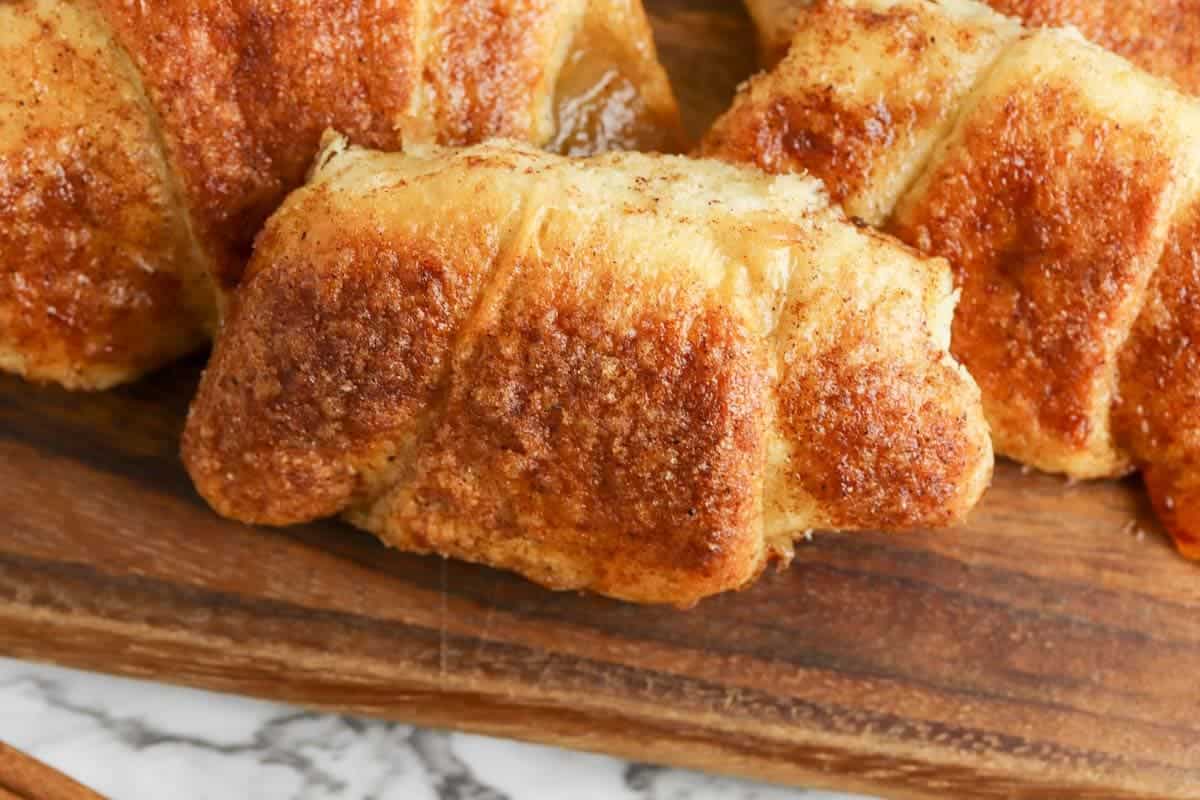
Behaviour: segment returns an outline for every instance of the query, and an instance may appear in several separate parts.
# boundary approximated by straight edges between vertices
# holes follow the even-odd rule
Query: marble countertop
[[[0,738],[115,800],[231,800],[238,798],[273,800],[727,800],[856,800],[844,795],[781,788],[515,742],[343,716],[309,712],[286,705],[93,674],[0,658]]]

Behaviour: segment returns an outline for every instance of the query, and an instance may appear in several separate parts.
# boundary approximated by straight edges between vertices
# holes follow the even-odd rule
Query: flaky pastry
[[[789,560],[793,538],[810,528],[903,530],[958,522],[976,502],[992,474],[990,443],[974,382],[946,351],[955,295],[948,266],[846,221],[810,178],[768,176],[717,162],[625,153],[571,161],[503,140],[459,150],[414,148],[401,155],[360,150],[333,138],[319,158],[314,175],[267,223],[190,412],[183,442],[183,458],[199,491],[221,514],[247,522],[283,525],[339,514],[403,550],[440,553],[514,570],[555,589],[588,589],[628,600],[682,604],[751,582],[769,561]]]

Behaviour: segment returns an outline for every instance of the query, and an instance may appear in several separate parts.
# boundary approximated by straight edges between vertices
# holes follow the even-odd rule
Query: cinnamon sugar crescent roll
[[[808,528],[901,530],[954,523],[971,509],[990,479],[992,457],[976,385],[946,351],[954,298],[948,266],[853,225],[829,208],[816,182],[677,157],[616,154],[571,161],[503,140],[461,150],[425,149],[389,155],[351,148],[334,139],[320,157],[314,177],[267,223],[190,412],[183,442],[184,461],[200,493],[224,516],[282,526],[340,513],[400,549],[454,556],[510,569],[556,589],[587,589],[628,600],[682,605],[751,582],[769,561],[787,561],[793,538]]]
[[[76,388],[103,388],[135,377],[203,343],[215,325],[221,291],[237,283],[257,229],[288,192],[300,184],[326,126],[336,126],[362,145],[391,149],[405,142],[466,143],[497,135],[516,137],[563,152],[588,153],[612,148],[675,149],[680,145],[677,111],[639,0],[384,0],[368,3],[316,0],[273,3],[262,0],[6,0],[0,8],[0,218],[0,369]]]
[[[1081,478],[1115,476],[1140,467],[1156,507],[1183,553],[1200,558],[1200,224],[1200,102],[1068,31],[1030,28],[968,0],[823,0],[802,11],[793,47],[777,68],[752,80],[702,143],[702,153],[776,172],[806,171],[823,179],[848,212],[950,262],[963,295],[954,323],[953,350],[978,381],[998,452],[1043,469]]]

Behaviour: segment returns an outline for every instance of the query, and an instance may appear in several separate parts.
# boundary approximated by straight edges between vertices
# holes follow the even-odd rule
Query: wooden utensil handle
[[[104,800],[104,798],[57,771],[8,745],[0,741],[0,800]]]

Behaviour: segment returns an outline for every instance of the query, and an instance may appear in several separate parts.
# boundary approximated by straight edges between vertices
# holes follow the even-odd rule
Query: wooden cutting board
[[[469,565],[391,553],[367,536],[333,522],[288,530],[253,529],[218,519],[196,497],[176,457],[176,442],[199,369],[195,361],[117,393],[74,395],[0,378],[0,653],[295,702],[305,705],[490,733],[765,779],[908,798],[1200,798],[1200,569],[1174,556],[1135,481],[1072,486],[1001,463],[991,493],[963,530],[901,537],[819,534],[799,547],[795,565],[742,593],[709,600],[690,612],[631,606],[592,597],[550,593],[512,576]],[[662,47],[695,130],[720,110],[753,65],[752,35],[738,5],[664,0],[652,3]]]

